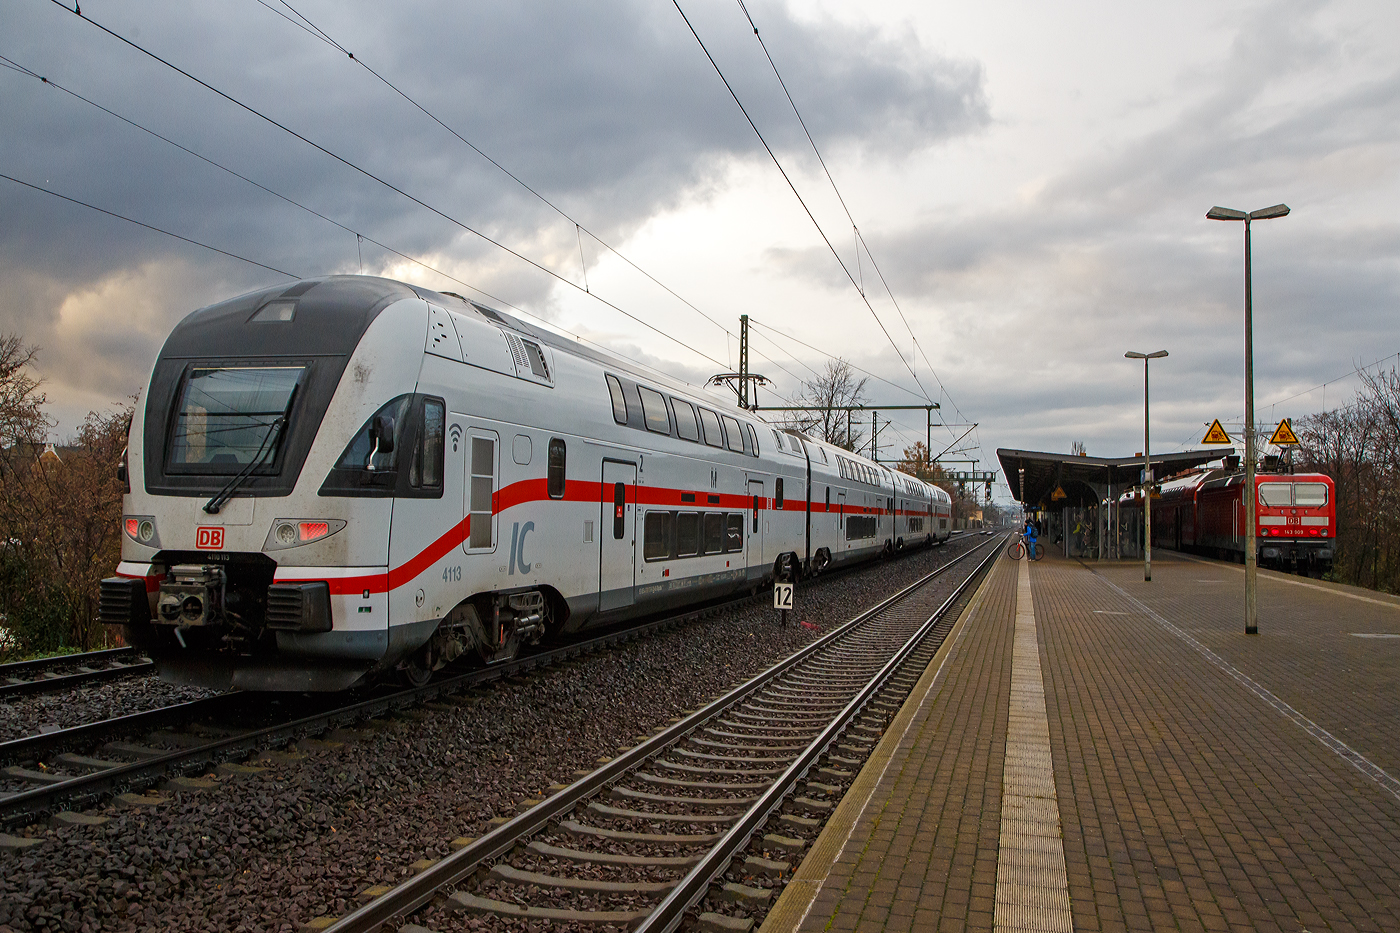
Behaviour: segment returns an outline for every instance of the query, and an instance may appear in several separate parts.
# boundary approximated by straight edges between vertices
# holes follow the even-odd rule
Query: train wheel
[[[403,680],[410,687],[421,687],[427,684],[433,673],[430,645],[426,645],[421,649],[415,652],[401,664],[400,671]]]

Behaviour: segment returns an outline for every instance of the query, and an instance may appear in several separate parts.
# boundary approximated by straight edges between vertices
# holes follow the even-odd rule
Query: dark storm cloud
[[[618,240],[658,211],[700,194],[735,160],[762,155],[757,141],[672,6],[615,0],[595,3],[297,5],[317,25],[455,129],[606,239]],[[573,271],[577,247],[572,226],[347,58],[254,0],[215,5],[93,2],[82,12],[461,222],[540,260]],[[0,54],[405,254],[432,257],[514,302],[540,302],[552,282],[445,219],[291,137],[52,4],[0,0]],[[275,275],[0,180],[0,327],[43,344],[49,379],[124,393],[140,378],[121,383],[117,376],[147,366],[166,328],[194,306],[281,279]],[[32,78],[0,68],[0,171],[299,275],[383,268],[395,260],[379,249]],[[910,37],[795,20],[783,6],[751,7],[813,130],[831,147],[857,147],[893,159],[986,122],[981,72],[975,65],[942,59]],[[788,157],[801,159],[805,141],[737,7],[687,11],[771,143]],[[135,289],[151,306],[118,342],[78,319],[97,298],[72,299],[103,287],[120,303]],[[122,308],[113,307],[107,324],[122,320]]]

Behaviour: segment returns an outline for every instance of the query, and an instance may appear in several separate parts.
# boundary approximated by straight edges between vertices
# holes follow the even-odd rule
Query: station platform
[[[760,929],[762,933],[801,931],[1244,931],[1400,930],[1400,598],[1260,570],[1258,635],[1243,634],[1243,567],[1154,550],[1153,582],[1144,582],[1141,562],[1081,562],[1051,555],[1036,563],[1000,558]]]

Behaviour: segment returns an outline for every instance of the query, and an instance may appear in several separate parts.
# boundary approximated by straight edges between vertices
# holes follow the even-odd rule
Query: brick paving
[[[1400,639],[1360,638],[1353,634],[1400,634],[1400,602],[1381,597],[1357,599],[1261,572],[1259,637],[1242,635],[1242,576],[1230,565],[1194,562],[1156,552],[1153,583],[1145,584],[1138,564],[1084,564],[1051,557],[1032,565],[1031,577],[1074,929],[1087,931],[1188,930],[1400,930],[1400,798],[1298,725],[1309,720],[1397,779],[1400,773]],[[848,797],[841,809],[856,814],[839,840],[821,840],[836,854],[821,876],[804,882],[813,896],[805,915],[783,907],[804,890],[795,878],[762,931],[992,930],[1018,562],[1001,560],[978,595],[938,676],[925,675],[926,696],[916,695],[886,736],[888,761],[867,802]],[[1251,691],[1225,668],[1231,666],[1257,686]]]

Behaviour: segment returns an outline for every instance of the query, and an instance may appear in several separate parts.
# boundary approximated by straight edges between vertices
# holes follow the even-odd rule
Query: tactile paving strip
[[[1067,876],[1049,740],[1049,730],[1029,574],[1029,562],[1022,562],[1019,567],[1011,687],[1011,704],[1003,778],[1002,819],[1000,830],[994,917],[995,931],[1046,931],[1071,933],[1072,925]]]

